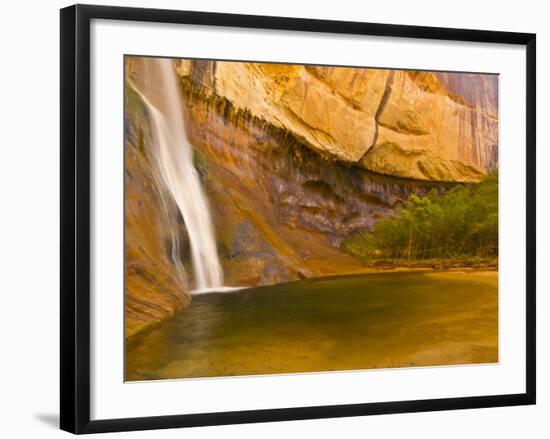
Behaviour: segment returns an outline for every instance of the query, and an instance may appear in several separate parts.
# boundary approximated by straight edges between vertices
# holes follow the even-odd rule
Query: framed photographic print
[[[533,34],[210,13],[77,5],[61,9],[61,428],[74,433],[85,433],[535,404],[535,38]]]

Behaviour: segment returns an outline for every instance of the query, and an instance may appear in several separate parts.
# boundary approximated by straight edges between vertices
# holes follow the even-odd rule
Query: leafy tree
[[[463,256],[489,257],[498,255],[498,174],[495,172],[488,175],[482,183],[458,185],[441,196],[434,188],[426,197],[412,195],[401,209],[397,210],[394,216],[379,221],[372,232],[361,232],[344,241],[341,247],[343,251],[364,260],[377,258],[420,259],[449,258]]]

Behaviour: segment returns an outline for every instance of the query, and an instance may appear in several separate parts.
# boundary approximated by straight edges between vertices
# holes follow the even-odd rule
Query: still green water
[[[445,272],[423,273],[415,272],[353,275],[305,280],[272,286],[247,289],[229,293],[213,293],[194,296],[190,306],[154,329],[127,341],[125,380],[138,380],[287,373],[341,370],[498,362],[498,278],[496,272]]]

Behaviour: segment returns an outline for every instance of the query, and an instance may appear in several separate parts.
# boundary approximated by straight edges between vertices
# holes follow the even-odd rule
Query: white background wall
[[[48,2],[28,1],[3,3],[0,21],[2,60],[0,70],[0,268],[0,435],[9,438],[26,437],[47,438],[67,435],[57,430],[58,408],[58,363],[59,203],[58,188],[59,90],[58,9],[71,3],[56,0]],[[545,318],[550,310],[544,296],[550,285],[550,256],[542,250],[550,246],[549,231],[541,225],[550,221],[550,209],[547,203],[550,184],[550,152],[542,147],[548,140],[548,112],[543,103],[550,100],[548,82],[543,79],[549,75],[547,52],[550,44],[549,14],[543,1],[527,0],[520,2],[465,0],[451,2],[418,0],[399,0],[375,2],[344,0],[329,2],[233,0],[143,1],[103,0],[100,4],[167,8],[391,23],[531,32],[538,34],[538,244],[538,345],[539,351],[538,406],[307,421],[103,435],[109,437],[172,438],[214,438],[339,437],[475,438],[550,437],[550,381],[547,376],[550,350],[548,344],[550,327]]]

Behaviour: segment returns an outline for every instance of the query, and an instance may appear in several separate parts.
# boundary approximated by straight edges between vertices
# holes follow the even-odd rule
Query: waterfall
[[[132,83],[132,87],[140,96],[146,107],[151,120],[154,147],[153,152],[158,163],[161,176],[183,217],[189,237],[196,292],[212,290],[218,291],[223,290],[223,272],[219,261],[213,226],[207,200],[202,188],[198,174],[193,164],[193,147],[187,138],[180,102],[180,94],[176,75],[171,59],[153,59],[158,73],[154,79],[160,91],[160,111]]]

